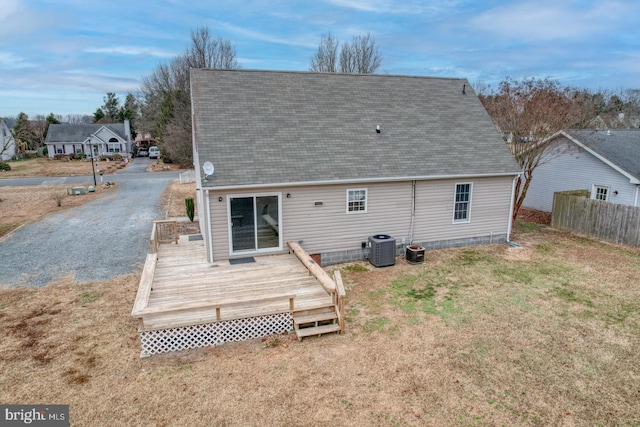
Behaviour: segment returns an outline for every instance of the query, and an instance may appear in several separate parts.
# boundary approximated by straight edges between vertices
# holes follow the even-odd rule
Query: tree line
[[[535,169],[547,159],[547,148],[541,142],[560,129],[573,128],[640,128],[640,89],[612,91],[601,90],[595,91],[562,85],[558,80],[530,78],[517,79],[505,78],[496,88],[476,83],[476,92],[492,120],[503,134],[514,156],[524,171],[517,183],[514,214],[514,219],[524,199]],[[15,139],[27,150],[43,146],[48,126],[52,123],[69,122],[76,123],[81,122],[106,123],[130,121],[132,132],[148,133],[158,139],[164,161],[192,165],[192,142],[189,68],[240,69],[235,47],[229,40],[212,36],[208,28],[199,27],[191,31],[190,43],[183,53],[164,63],[159,64],[149,75],[143,77],[139,95],[127,94],[123,103],[111,91],[103,98],[104,104],[96,109],[93,116],[63,118],[52,114],[46,117],[38,116],[32,121],[23,113],[19,113],[14,130]],[[375,40],[370,34],[353,36],[351,40],[341,42],[330,33],[321,37],[318,47],[310,60],[309,71],[327,73],[376,73],[380,71],[383,58]]]

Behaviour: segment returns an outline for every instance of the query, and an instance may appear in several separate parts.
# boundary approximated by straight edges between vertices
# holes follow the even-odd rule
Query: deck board
[[[166,329],[212,322],[216,321],[215,301],[254,298],[268,298],[275,294],[295,294],[294,304],[296,310],[306,310],[331,304],[331,297],[293,254],[254,256],[256,262],[232,265],[227,261],[221,261],[211,264],[206,261],[204,241],[189,241],[187,236],[181,236],[178,244],[163,244],[158,247],[156,266],[147,307],[153,309],[154,313],[142,314],[141,331],[147,330]],[[287,312],[289,311],[289,300],[284,298],[280,300],[273,300],[236,304],[220,307],[221,321]],[[199,302],[211,302],[212,306],[176,311],[170,308],[180,304],[189,305]],[[168,308],[164,313],[162,307]]]

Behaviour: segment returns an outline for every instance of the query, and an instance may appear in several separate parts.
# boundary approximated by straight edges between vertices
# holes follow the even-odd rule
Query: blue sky
[[[492,0],[436,0],[432,1],[354,0],[153,0],[0,0],[0,116],[15,116],[23,110],[31,117],[37,114],[90,114],[102,105],[105,92],[116,92],[122,100],[128,92],[137,92],[142,77],[149,74],[157,65],[183,52],[189,43],[190,29],[205,25],[213,33],[234,43],[241,68],[306,71],[321,36],[330,32],[339,40],[348,41],[355,35],[372,33],[383,56],[382,72],[390,74],[465,77],[473,84],[488,84],[494,87],[505,77],[552,77],[565,85],[612,90],[640,88],[640,1],[542,0],[520,1]]]

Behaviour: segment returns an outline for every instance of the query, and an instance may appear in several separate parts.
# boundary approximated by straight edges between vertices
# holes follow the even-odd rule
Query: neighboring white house
[[[125,123],[103,124],[53,124],[49,126],[45,143],[48,151],[48,156],[52,158],[58,155],[70,155],[81,153],[91,156],[91,147],[93,147],[93,156],[117,154],[127,157],[131,154],[131,134],[129,121],[125,119]]]
[[[558,132],[551,137],[551,146],[547,160],[536,169],[525,199],[522,206],[551,213],[553,206],[553,196],[555,192],[575,190],[589,190],[591,198],[632,206],[640,206],[640,129],[627,129],[625,130],[567,130]]]
[[[4,119],[0,118],[0,160],[10,160],[16,153],[16,146],[15,141]]]
[[[367,239],[379,234],[393,237],[400,253],[403,244],[420,244],[430,249],[505,241],[509,239],[514,181],[521,171],[471,86],[465,79],[405,76],[261,71],[257,70],[191,70],[194,160],[197,177],[198,214],[209,261],[258,255],[288,252],[286,241],[297,241],[309,253],[318,257],[323,265],[368,257]]]

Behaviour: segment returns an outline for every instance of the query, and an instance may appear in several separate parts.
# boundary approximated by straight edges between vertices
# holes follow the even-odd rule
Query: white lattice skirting
[[[277,314],[190,326],[169,329],[139,332],[142,350],[141,356],[149,356],[155,354],[216,345],[226,342],[247,340],[285,332],[292,330],[292,314],[287,312]]]

